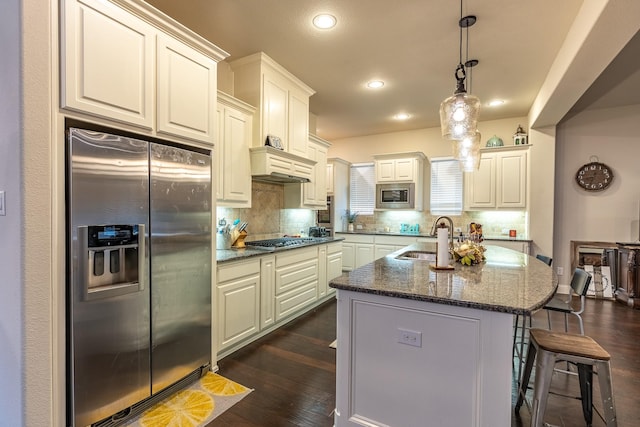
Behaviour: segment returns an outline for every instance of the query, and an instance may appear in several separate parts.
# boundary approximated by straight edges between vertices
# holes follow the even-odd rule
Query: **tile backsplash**
[[[217,220],[224,218],[231,223],[237,218],[249,223],[247,240],[256,240],[280,237],[284,235],[296,235],[302,232],[306,233],[309,227],[316,225],[316,211],[306,209],[284,209],[284,189],[282,185],[265,183],[254,181],[252,185],[252,208],[217,208]],[[503,237],[508,236],[508,230],[515,229],[519,238],[527,238],[528,220],[527,212],[522,211],[467,211],[460,215],[450,216],[454,223],[454,227],[460,227],[464,232],[468,232],[468,227],[471,222],[482,224],[484,237]],[[420,234],[429,234],[437,215],[427,212],[405,211],[380,211],[370,215],[358,215],[355,225],[365,231],[384,231],[388,228],[390,232],[400,232],[400,224],[419,225]],[[339,221],[345,219],[341,217]]]
[[[252,185],[252,208],[231,208],[217,207],[217,221],[224,217],[230,224],[237,218],[249,223],[247,230],[248,234],[247,241],[281,237],[285,235],[292,235],[299,234],[302,229],[306,233],[309,227],[315,225],[316,217],[315,211],[306,209],[284,209],[284,186],[254,181]]]

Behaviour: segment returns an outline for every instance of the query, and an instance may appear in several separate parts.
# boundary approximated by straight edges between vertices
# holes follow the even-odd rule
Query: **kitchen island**
[[[511,424],[512,351],[513,314],[531,313],[540,308],[552,297],[557,287],[557,277],[547,265],[525,254],[500,247],[486,246],[486,262],[469,267],[456,263],[453,270],[434,270],[430,265],[436,262],[402,256],[408,252],[435,252],[435,244],[414,244],[332,280],[329,285],[338,290],[337,347],[337,382],[335,426],[405,426],[424,425],[444,427],[475,426],[507,427]]]

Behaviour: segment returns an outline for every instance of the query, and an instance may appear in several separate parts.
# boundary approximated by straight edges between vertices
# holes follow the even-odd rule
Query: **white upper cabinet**
[[[467,209],[522,209],[527,207],[527,185],[528,175],[527,171],[528,163],[528,145],[524,146],[482,150],[479,170],[474,172],[465,174],[465,200]]]
[[[64,16],[62,54],[62,82],[61,99],[62,107],[131,124],[148,129],[153,127],[153,112],[155,99],[154,77],[153,72],[155,59],[155,40],[156,30],[150,25],[113,4],[108,2],[66,0],[64,4]]]
[[[307,150],[309,126],[309,97],[316,92],[310,88],[265,54],[261,52],[230,62],[234,75],[234,95],[245,102],[258,107],[258,112],[254,121],[253,140],[253,147],[259,147],[264,145],[268,135],[278,137],[284,150],[292,154],[302,157],[307,157]]]
[[[229,207],[251,207],[251,177],[250,154],[249,149],[251,145],[252,120],[255,109],[247,104],[232,97],[222,92],[218,92],[217,112],[218,128],[218,143],[215,150],[217,162],[217,193],[218,206]]]
[[[423,152],[407,152],[405,153],[394,153],[390,154],[374,155],[375,165],[374,163],[376,184],[409,183],[415,183],[415,205],[414,209],[420,211],[429,207],[430,164]]]
[[[311,182],[302,184],[285,184],[284,202],[285,208],[299,208],[326,209],[327,203],[326,179],[327,169],[327,153],[330,143],[314,135],[308,135],[307,158],[316,162],[312,170]]]
[[[394,182],[405,181],[414,182],[416,179],[418,164],[420,160],[416,158],[399,158],[395,159],[387,159],[375,160],[376,182]]]
[[[211,146],[215,141],[215,118],[217,62],[228,56],[225,52],[164,15],[156,16],[152,10],[141,3],[130,3],[123,0],[64,0],[62,4],[63,18],[61,32],[61,108],[137,127],[154,136],[169,135],[207,143]],[[125,9],[118,4],[127,5]]]
[[[215,114],[217,90],[217,62],[182,43],[161,33],[157,39],[157,122],[158,132],[203,141],[213,141],[215,124]]]

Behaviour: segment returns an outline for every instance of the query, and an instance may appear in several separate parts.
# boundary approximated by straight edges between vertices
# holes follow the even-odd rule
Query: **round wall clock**
[[[579,187],[587,191],[601,191],[606,189],[611,183],[613,179],[613,172],[608,166],[596,160],[595,160],[579,168],[576,174],[576,181]]]

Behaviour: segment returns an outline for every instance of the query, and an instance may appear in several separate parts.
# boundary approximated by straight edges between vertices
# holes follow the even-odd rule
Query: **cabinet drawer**
[[[288,315],[301,309],[315,301],[317,297],[317,280],[304,286],[281,295],[276,296],[276,322]]]
[[[260,258],[255,258],[254,260],[250,261],[233,262],[228,264],[219,265],[217,271],[217,282],[220,283],[246,276],[252,275],[260,273]]]
[[[291,264],[295,264],[306,261],[311,260],[317,260],[317,247],[314,247],[295,249],[294,250],[276,254],[276,268],[284,267]]]
[[[313,281],[317,282],[318,276],[318,261],[317,258],[309,260],[282,268],[276,267],[276,287],[275,291],[276,295],[280,295],[288,291],[302,286]]]
[[[342,252],[342,242],[337,242],[335,243],[331,243],[327,245],[327,254],[329,255]]]

